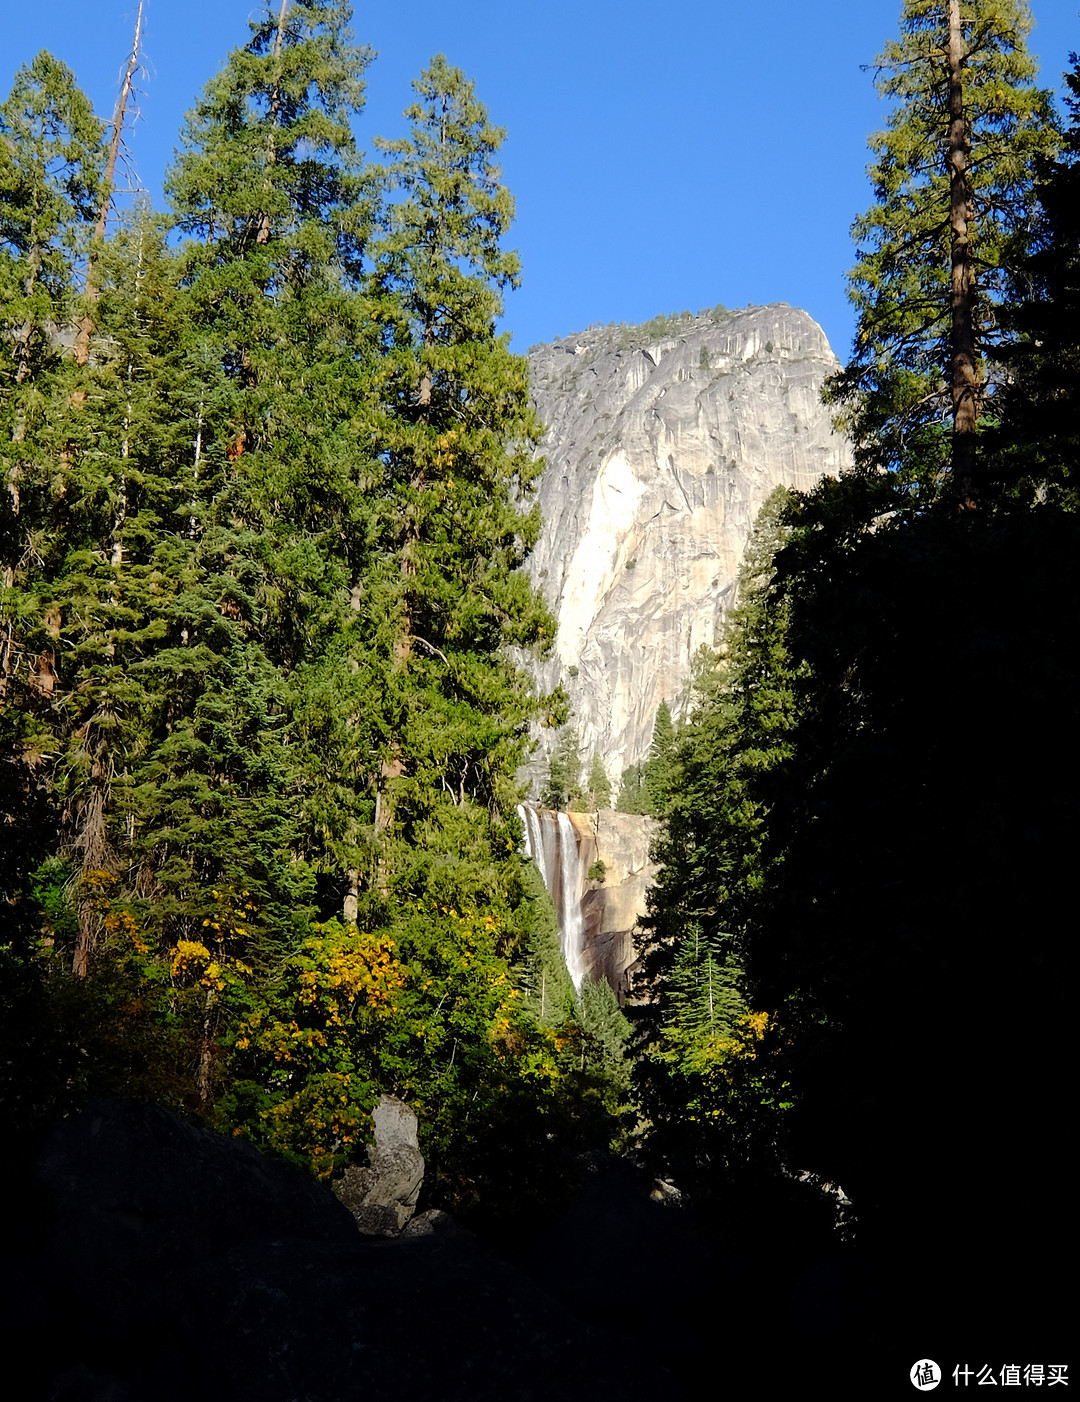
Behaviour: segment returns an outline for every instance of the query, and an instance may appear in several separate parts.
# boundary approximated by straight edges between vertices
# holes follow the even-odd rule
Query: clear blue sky
[[[803,307],[821,323],[839,355],[847,354],[853,329],[842,278],[851,261],[850,222],[868,203],[866,136],[882,123],[870,73],[862,71],[896,30],[901,0],[687,0],[676,6],[652,0],[414,0],[394,8],[355,6],[355,33],[380,53],[369,71],[369,102],[357,130],[368,149],[372,135],[400,135],[412,79],[439,50],[475,80],[478,95],[508,134],[501,164],[519,212],[511,240],[524,262],[524,286],[509,298],[505,323],[518,350],[596,322],[644,320],[660,312],[782,300]],[[149,0],[144,51],[149,72],[131,146],[142,182],[157,202],[183,113],[232,48],[245,43],[254,0]],[[135,13],[135,0],[7,0],[0,57],[0,88],[6,93],[14,70],[44,46],[71,66],[103,118],[111,114]],[[1047,86],[1057,89],[1071,49],[1080,48],[1076,0],[1032,0],[1037,24],[1031,40]]]

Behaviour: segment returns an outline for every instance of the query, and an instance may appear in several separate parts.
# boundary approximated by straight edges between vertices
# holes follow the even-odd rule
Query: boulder
[[[375,1144],[368,1149],[368,1165],[350,1166],[335,1187],[339,1199],[352,1214],[362,1235],[394,1237],[400,1234],[415,1212],[424,1174],[424,1160],[418,1148],[416,1117],[406,1104],[395,1097],[382,1095],[374,1110]]]

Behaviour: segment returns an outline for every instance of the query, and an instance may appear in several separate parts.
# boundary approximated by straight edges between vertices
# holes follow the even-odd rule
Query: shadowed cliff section
[[[598,327],[530,351],[531,390],[547,431],[541,447],[547,463],[539,494],[544,527],[528,568],[559,620],[554,657],[535,672],[544,690],[562,681],[570,694],[583,752],[601,754],[611,779],[646,757],[658,704],[675,699],[688,681],[693,654],[714,639],[716,627],[733,602],[738,568],[756,514],[777,484],[805,490],[848,464],[850,451],[819,400],[822,383],[838,364],[820,327],[802,310],[779,305],[659,319],[640,327]],[[552,736],[544,731],[528,775],[539,779]]]

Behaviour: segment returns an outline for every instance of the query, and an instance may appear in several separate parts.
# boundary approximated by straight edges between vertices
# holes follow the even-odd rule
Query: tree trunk
[[[981,390],[976,360],[974,317],[975,279],[969,229],[971,218],[971,189],[969,175],[970,140],[964,106],[963,65],[966,55],[962,31],[959,0],[948,0],[949,127],[947,157],[950,181],[951,313],[951,391],[953,422],[952,471],[955,491],[964,510],[976,507],[976,428]]]
[[[410,511],[406,537],[402,550],[400,568],[405,598],[401,630],[394,646],[394,670],[402,670],[407,666],[413,650],[412,613],[408,595],[410,587],[409,582],[416,573],[415,551],[419,542],[419,530],[414,511]],[[393,809],[388,792],[388,784],[405,772],[398,745],[395,741],[390,755],[381,765],[379,788],[376,795],[375,829],[378,834],[389,832],[393,823]],[[421,420],[426,424],[431,420],[432,378],[427,365],[422,363],[416,403]],[[435,335],[434,314],[429,311],[424,320],[423,347],[428,350],[434,343]],[[410,480],[411,489],[418,492],[424,489],[427,469],[422,461]]]
[[[206,1105],[211,1097],[212,1084],[213,1054],[216,1043],[215,1028],[215,1011],[216,997],[213,989],[208,989],[205,1001],[196,1083],[200,1104]]]
[[[270,101],[270,132],[267,150],[267,166],[273,166],[276,162],[276,142],[275,137],[280,105],[280,67],[276,65],[274,81]],[[283,43],[284,29],[289,0],[281,0],[273,53],[275,65],[279,64]],[[259,217],[255,241],[257,245],[264,245],[269,241],[271,230],[270,213],[264,210]],[[271,188],[267,182],[267,192]]]
[[[104,175],[103,192],[88,259],[84,293],[85,299],[92,307],[100,298],[100,249],[105,237],[124,123],[139,57],[144,0],[139,0],[133,43],[113,118],[112,132]],[[74,360],[79,367],[87,364],[94,323],[89,310],[80,320],[74,347]],[[81,403],[86,395],[80,391],[75,398]]]

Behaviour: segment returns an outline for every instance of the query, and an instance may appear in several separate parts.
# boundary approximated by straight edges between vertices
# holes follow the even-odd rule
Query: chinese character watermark
[[[937,1387],[941,1380],[941,1370],[937,1363],[928,1359],[923,1359],[916,1362],[911,1369],[910,1378],[914,1387],[921,1391],[931,1390]]]

